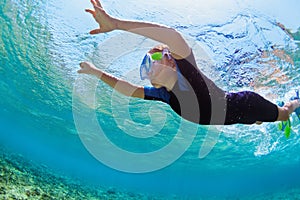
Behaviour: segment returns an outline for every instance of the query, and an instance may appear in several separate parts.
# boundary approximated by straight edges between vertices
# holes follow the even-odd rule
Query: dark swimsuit
[[[167,91],[164,87],[158,89],[153,87],[144,87],[145,97],[146,100],[157,100],[169,104],[174,111],[185,119],[195,123],[206,125],[226,125],[239,123],[244,124],[252,124],[257,121],[268,122],[276,121],[278,114],[277,106],[254,92],[246,91],[234,93],[225,92],[218,87],[198,69],[193,53],[191,53],[187,58],[179,60],[175,60],[177,64],[178,79],[171,91]]]

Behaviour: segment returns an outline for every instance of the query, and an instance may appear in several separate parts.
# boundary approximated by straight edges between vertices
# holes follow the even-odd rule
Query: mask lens
[[[141,80],[144,80],[148,78],[148,75],[151,70],[152,66],[152,64],[151,55],[147,54],[146,55],[144,58],[140,67],[140,76]]]

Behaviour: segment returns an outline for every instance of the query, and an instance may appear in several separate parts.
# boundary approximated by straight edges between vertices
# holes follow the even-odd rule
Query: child
[[[172,28],[153,23],[129,21],[114,18],[107,14],[103,8],[99,0],[91,0],[95,10],[87,9],[85,11],[92,14],[94,18],[98,23],[100,27],[90,32],[92,34],[104,33],[115,30],[121,30],[130,32],[147,37],[162,43],[149,51],[145,56],[141,65],[140,70],[141,79],[149,79],[153,87],[147,87],[137,86],[113,76],[97,68],[93,64],[86,62],[82,62],[78,73],[82,73],[94,75],[110,86],[124,95],[149,100],[156,100],[168,103],[176,113],[186,119],[195,123],[207,125],[226,125],[239,123],[244,124],[249,124],[265,122],[283,121],[287,121],[291,113],[300,106],[300,102],[298,99],[292,100],[280,107],[263,98],[259,94],[248,91],[233,93],[226,92],[218,87],[198,69],[192,50],[188,45],[179,32]]]

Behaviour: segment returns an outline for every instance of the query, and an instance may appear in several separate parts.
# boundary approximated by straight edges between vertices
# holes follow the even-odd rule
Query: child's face
[[[149,79],[151,83],[154,87],[159,88],[165,86],[164,84],[168,78],[169,79],[172,75],[176,74],[176,68],[173,68],[173,64],[171,59],[170,61],[167,57],[164,57],[164,58],[158,61],[154,61],[152,68],[148,75]]]

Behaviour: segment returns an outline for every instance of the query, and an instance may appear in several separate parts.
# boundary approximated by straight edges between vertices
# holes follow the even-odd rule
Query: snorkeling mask
[[[149,79],[149,75],[152,70],[153,65],[154,61],[158,61],[162,59],[165,55],[167,55],[169,60],[173,59],[172,58],[168,49],[163,49],[163,51],[161,52],[156,52],[152,54],[148,53],[147,53],[143,59],[143,60],[140,66],[140,76],[141,80]]]

